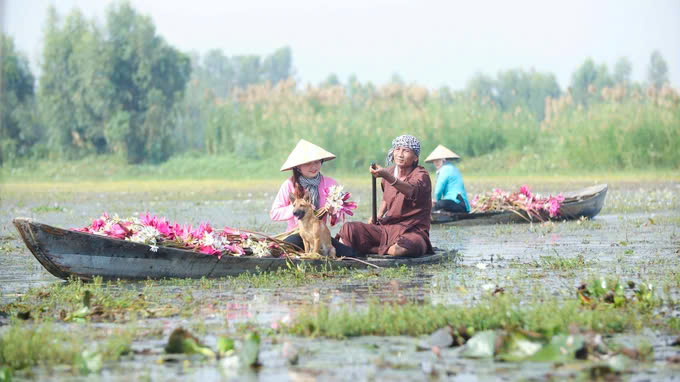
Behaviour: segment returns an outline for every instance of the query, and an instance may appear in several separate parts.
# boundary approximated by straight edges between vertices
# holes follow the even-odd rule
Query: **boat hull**
[[[524,212],[503,211],[499,212],[468,213],[453,213],[445,211],[433,211],[431,223],[433,224],[468,225],[480,225],[536,222],[552,220],[571,220],[578,219],[582,217],[588,218],[592,218],[600,212],[604,204],[608,188],[606,184],[586,188],[578,191],[564,194],[565,200],[561,207],[559,216],[552,218],[546,214],[541,216],[541,220],[535,217],[529,216]]]
[[[369,257],[360,261],[352,259],[336,260],[309,260],[278,258],[259,258],[251,256],[224,256],[220,258],[187,250],[160,246],[154,253],[149,245],[64,229],[36,222],[30,219],[19,218],[12,220],[24,242],[34,256],[52,275],[64,279],[75,277],[86,281],[98,276],[106,280],[127,279],[200,278],[213,278],[239,275],[243,273],[255,273],[286,268],[291,265],[305,263],[312,266],[326,266],[330,269],[346,268],[385,267],[439,263],[448,259],[451,253],[439,251],[432,255],[416,258]]]

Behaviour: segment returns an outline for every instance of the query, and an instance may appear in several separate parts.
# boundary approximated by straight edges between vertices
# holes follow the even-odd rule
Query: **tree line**
[[[427,89],[418,91],[416,85],[408,85],[396,74],[387,85],[380,88],[351,76],[344,84],[333,74],[317,86],[302,90],[291,84],[290,79],[294,77],[291,48],[284,47],[264,57],[256,55],[228,55],[218,49],[202,54],[180,52],[159,36],[150,17],[138,13],[128,2],[108,8],[103,24],[87,19],[77,8],[65,15],[59,15],[54,7],[49,8],[45,28],[39,80],[31,71],[25,55],[17,49],[11,37],[2,35],[1,56],[2,60],[0,118],[0,164],[35,158],[74,159],[89,155],[108,154],[120,155],[130,163],[160,163],[175,154],[190,151],[217,153],[223,150],[250,152],[246,148],[268,138],[255,136],[257,121],[244,122],[238,119],[255,115],[244,110],[257,106],[258,91],[276,91],[276,84],[289,87],[286,94],[305,93],[307,97],[298,97],[314,112],[327,111],[328,99],[339,92],[351,103],[369,105],[372,99],[392,92],[415,98],[429,96]],[[436,103],[443,107],[464,98],[483,107],[481,111],[489,114],[527,112],[539,123],[550,117],[551,101],[569,96],[575,104],[585,108],[609,100],[603,89],[623,89],[629,93],[642,92],[648,87],[660,89],[668,84],[668,67],[660,53],[656,50],[650,57],[646,84],[631,81],[632,63],[626,58],[619,59],[611,72],[607,66],[588,59],[574,72],[568,90],[561,89],[553,73],[513,69],[499,72],[495,77],[480,73],[474,76],[463,90],[438,89]],[[293,113],[297,111],[289,108],[272,112]]]

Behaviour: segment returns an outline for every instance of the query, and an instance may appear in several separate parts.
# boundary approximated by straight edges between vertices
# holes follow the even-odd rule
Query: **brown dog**
[[[314,206],[306,194],[304,198],[297,198],[291,193],[290,198],[293,208],[293,214],[298,220],[298,226],[300,231],[300,235],[304,244],[305,253],[314,253],[335,258],[336,254],[335,248],[332,246],[330,231],[324,222],[316,217]]]

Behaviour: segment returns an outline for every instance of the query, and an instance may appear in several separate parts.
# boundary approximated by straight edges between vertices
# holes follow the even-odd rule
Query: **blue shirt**
[[[437,172],[437,176],[434,194],[435,201],[446,199],[457,202],[457,196],[461,195],[468,212],[470,208],[461,173],[453,164],[446,162]]]

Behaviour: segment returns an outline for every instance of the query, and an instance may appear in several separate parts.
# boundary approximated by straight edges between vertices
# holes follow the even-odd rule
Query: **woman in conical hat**
[[[412,135],[400,135],[393,140],[387,156],[388,167],[377,166],[368,170],[374,177],[381,178],[381,185],[383,192],[383,200],[377,212],[377,222],[370,220],[368,224],[361,222],[349,222],[343,225],[338,235],[343,243],[351,247],[360,254],[375,254],[393,256],[422,256],[433,251],[429,236],[432,203],[431,202],[431,185],[429,173],[418,163],[420,152],[420,141]]]
[[[461,173],[450,161],[461,158],[457,154],[440,144],[435,149],[425,160],[425,162],[432,162],[437,170],[437,178],[434,191],[433,206],[433,210],[445,210],[450,212],[463,213],[469,212],[470,208]]]
[[[293,214],[293,208],[289,195],[294,194],[296,198],[308,196],[317,209],[325,206],[328,189],[338,183],[332,178],[321,174],[321,167],[324,162],[336,159],[335,155],[316,145],[305,140],[301,139],[281,167],[280,172],[292,170],[293,174],[281,185],[270,211],[270,218],[275,221],[287,221],[287,232],[296,228],[298,219]],[[351,248],[342,245],[337,240],[333,240],[333,244],[336,249],[336,256],[354,256]],[[287,237],[285,241],[292,243],[304,250],[303,240],[298,233]]]

